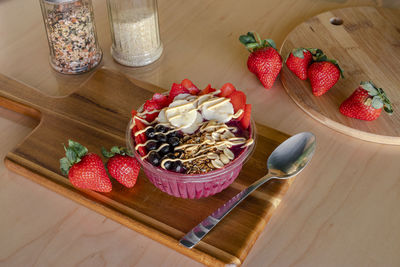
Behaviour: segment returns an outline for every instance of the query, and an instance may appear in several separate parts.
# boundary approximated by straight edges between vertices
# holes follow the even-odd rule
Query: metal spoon
[[[287,179],[296,175],[301,172],[311,159],[314,153],[316,145],[316,138],[311,132],[303,132],[293,136],[285,141],[274,150],[267,161],[268,174],[258,180],[235,196],[196,226],[180,240],[180,244],[188,248],[192,248],[216,225],[235,207],[250,194],[262,185],[272,179]]]

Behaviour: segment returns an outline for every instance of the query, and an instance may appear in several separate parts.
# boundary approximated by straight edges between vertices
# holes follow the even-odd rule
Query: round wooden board
[[[323,96],[317,97],[313,95],[309,81],[303,81],[297,78],[284,64],[281,74],[281,80],[289,96],[308,114],[325,125],[345,134],[358,138],[369,141],[387,144],[400,145],[400,10],[370,7],[353,7],[326,12],[318,15],[299,25],[286,37],[280,52],[284,59],[292,49],[298,47],[312,47],[322,49],[328,57],[338,60],[344,72],[345,79],[341,79]],[[339,113],[339,105],[358,87],[360,81],[373,81],[375,85],[384,89],[392,103],[394,112],[391,116],[383,112],[379,118],[374,121],[370,122],[349,118]],[[331,24],[332,18],[339,18],[344,22],[340,25]]]

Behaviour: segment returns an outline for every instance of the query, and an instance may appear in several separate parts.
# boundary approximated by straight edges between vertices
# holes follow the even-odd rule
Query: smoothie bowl
[[[132,112],[132,117],[127,130],[127,144],[141,165],[148,179],[160,190],[176,197],[193,199],[211,196],[221,191],[230,185],[238,176],[244,163],[249,157],[255,146],[255,125],[251,118],[251,105],[246,103],[246,97],[244,93],[235,89],[232,84],[226,84],[218,91],[209,86],[201,91],[188,80],[184,80],[181,84],[173,84],[169,93],[163,94],[154,94],[153,98],[148,100],[137,110]]]

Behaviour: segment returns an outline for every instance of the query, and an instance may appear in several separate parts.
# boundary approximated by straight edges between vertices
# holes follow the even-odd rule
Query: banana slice
[[[198,112],[196,112],[196,118],[194,122],[191,126],[181,129],[182,131],[183,132],[187,134],[191,134],[195,132],[199,128],[201,123],[203,122],[203,118],[201,114]]]
[[[172,103],[168,107],[165,112],[166,118],[173,126],[178,127],[188,127],[192,125],[196,119],[198,113],[193,103],[190,102],[186,100],[177,100]]]
[[[180,100],[186,100],[186,96],[187,97],[192,95],[184,93],[182,94],[180,94],[174,97],[173,101]]]
[[[207,120],[215,120],[219,122],[220,123],[224,123],[229,121],[234,113],[233,107],[229,100],[225,98],[221,97],[218,99],[212,99],[203,103],[202,109],[202,113],[203,117]]]
[[[157,116],[157,121],[160,123],[166,123],[167,121],[167,119],[165,113],[165,109],[162,109],[159,113],[158,118]]]

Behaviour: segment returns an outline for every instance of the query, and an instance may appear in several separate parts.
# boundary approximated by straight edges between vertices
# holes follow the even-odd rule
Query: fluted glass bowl
[[[170,195],[181,198],[196,199],[211,196],[222,191],[226,188],[236,179],[240,172],[244,163],[245,163],[253,151],[255,146],[255,142],[253,144],[245,148],[238,154],[236,158],[222,168],[202,174],[184,174],[166,170],[159,167],[154,166],[146,160],[142,160],[141,157],[134,148],[134,140],[131,133],[131,127],[133,120],[131,119],[127,127],[126,136],[127,146],[133,153],[142,166],[143,170],[150,182],[162,191]],[[251,120],[249,132],[254,141],[255,141],[256,136],[255,122]]]

